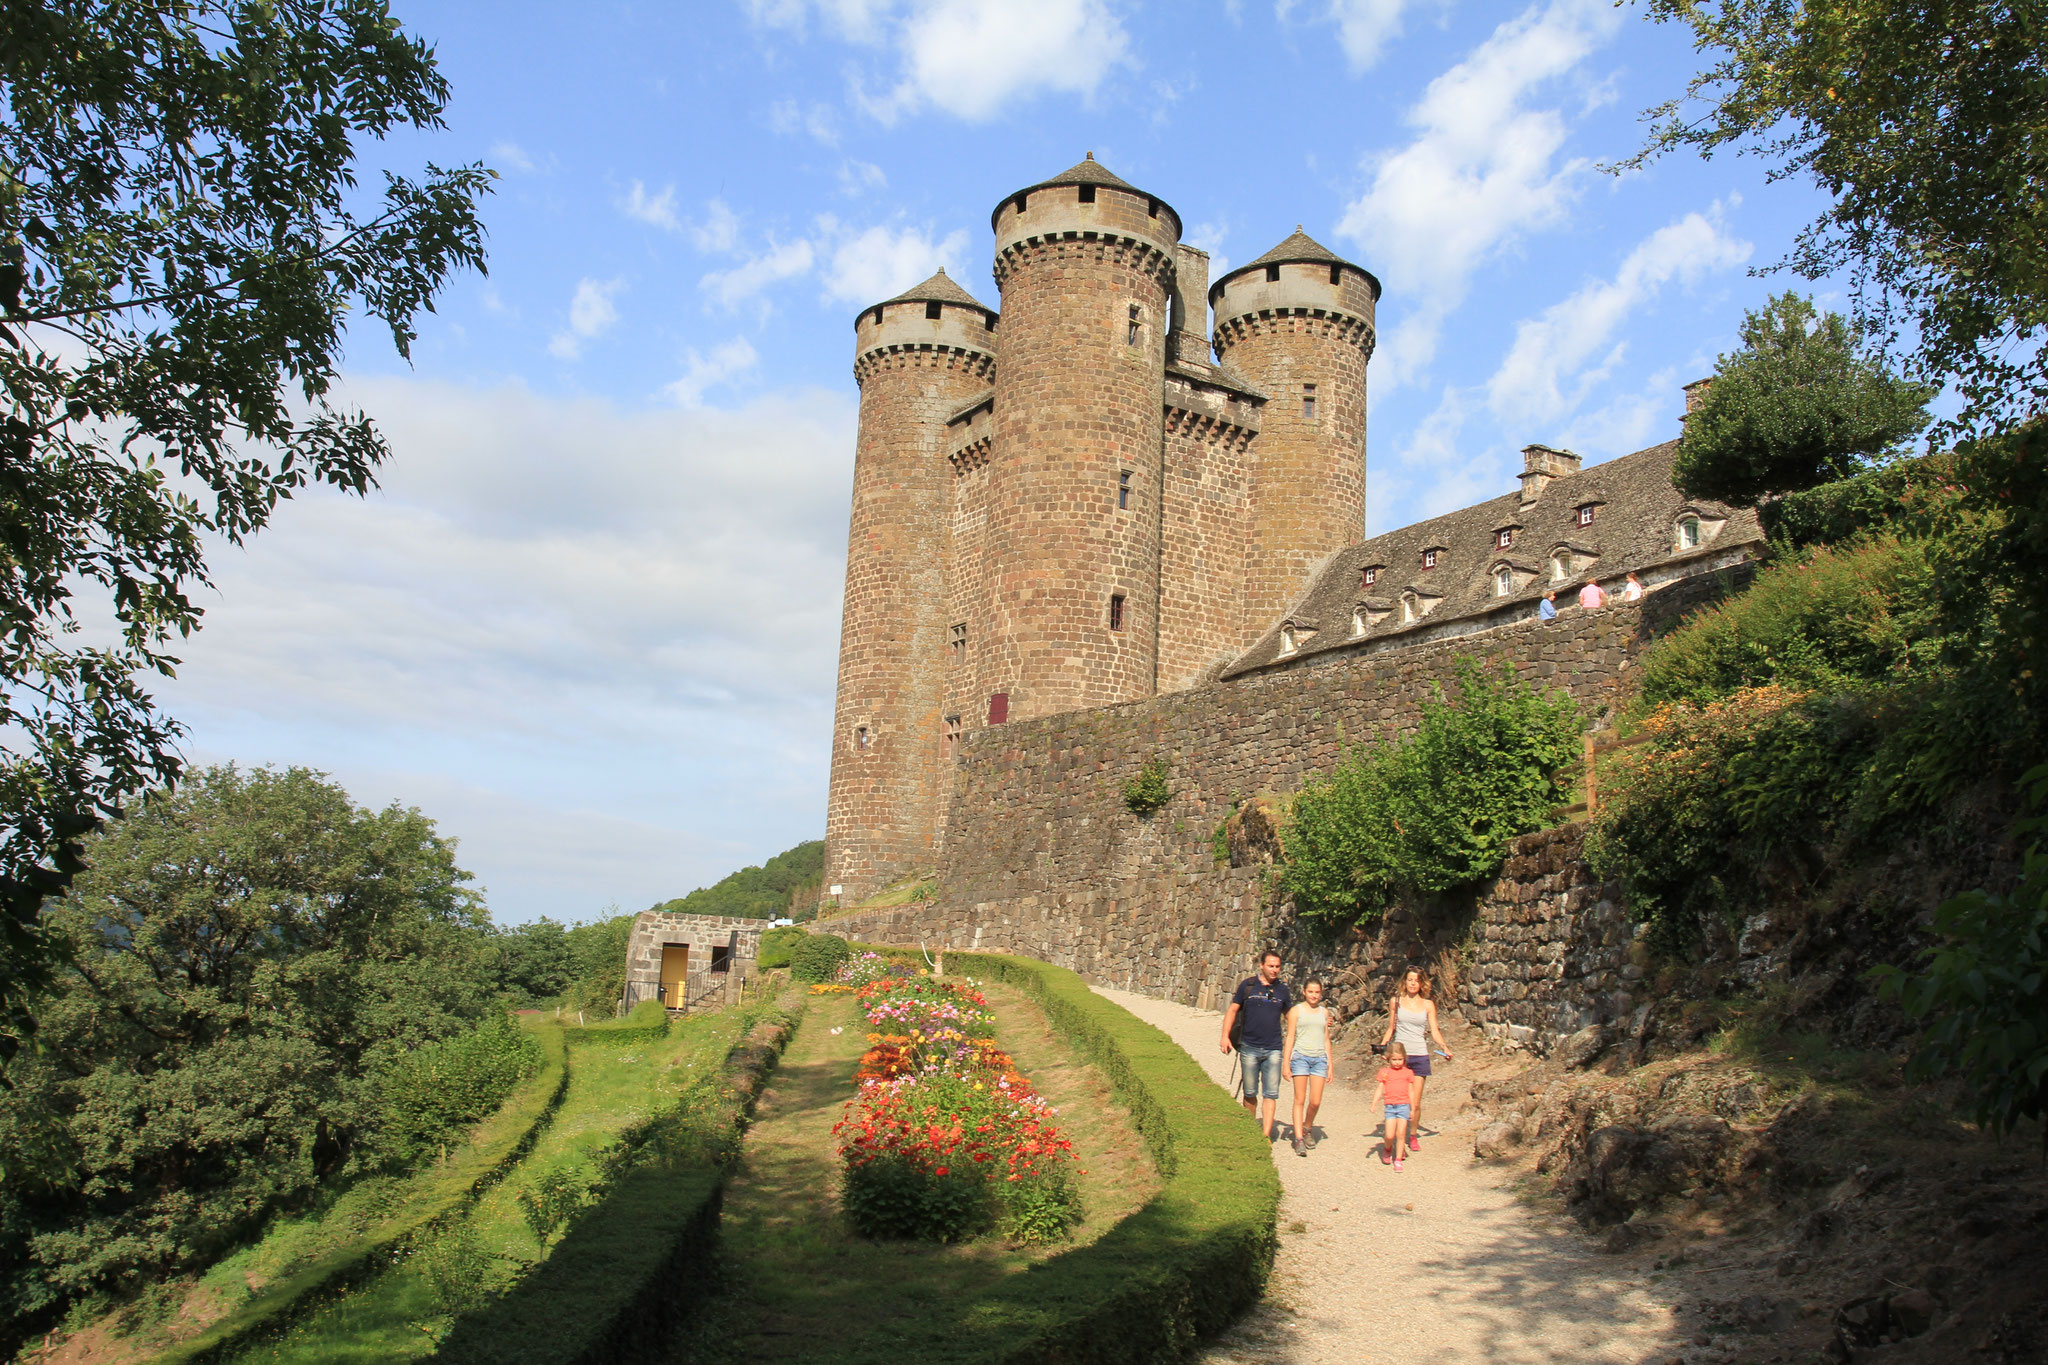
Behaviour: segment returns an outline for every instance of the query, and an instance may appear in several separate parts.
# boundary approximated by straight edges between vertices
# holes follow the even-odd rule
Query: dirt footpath
[[[1316,1124],[1326,1136],[1306,1158],[1296,1157],[1284,1140],[1293,1098],[1284,1078],[1274,1152],[1284,1188],[1275,1279],[1266,1303],[1200,1358],[1211,1365],[1293,1362],[1435,1363],[1601,1362],[1622,1365],[1669,1360],[1681,1350],[1680,1327],[1662,1295],[1654,1295],[1631,1258],[1606,1257],[1568,1220],[1527,1208],[1503,1182],[1509,1173],[1473,1161],[1469,1085],[1515,1066],[1491,1055],[1483,1041],[1445,1030],[1458,1062],[1438,1065],[1425,1097],[1420,1153],[1411,1153],[1399,1174],[1378,1160],[1379,1114],[1367,1112],[1377,1063],[1360,1055],[1367,1036],[1377,1043],[1379,1028],[1361,1020],[1337,1045],[1337,1073]],[[1231,1070],[1230,1058],[1218,1052],[1219,1014],[1098,986],[1098,992],[1170,1034],[1222,1085]]]

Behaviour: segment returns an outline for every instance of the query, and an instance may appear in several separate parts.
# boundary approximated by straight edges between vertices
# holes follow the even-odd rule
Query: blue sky
[[[195,759],[308,764],[334,773],[362,802],[418,804],[456,838],[501,921],[643,908],[822,832],[853,429],[852,316],[942,265],[991,305],[989,210],[1002,196],[1093,154],[1114,172],[1169,201],[1221,267],[1250,260],[1300,225],[1383,280],[1368,446],[1368,524],[1381,530],[1505,491],[1532,440],[1606,459],[1676,435],[1682,384],[1705,373],[1775,282],[1747,272],[1776,260],[1819,205],[1804,183],[1768,185],[1757,161],[1674,159],[1620,178],[1599,171],[1640,143],[1639,111],[1679,90],[1695,63],[1682,34],[1600,0],[1554,0],[1524,9],[1459,0],[696,0],[688,5],[399,3],[407,27],[431,41],[454,88],[446,130],[371,149],[372,163],[485,161],[503,176],[486,206],[491,275],[456,279],[405,365],[370,328],[352,335],[346,393],[381,422],[397,457],[367,502],[315,493],[288,507],[250,548],[216,553],[218,592],[165,700],[188,725]]]

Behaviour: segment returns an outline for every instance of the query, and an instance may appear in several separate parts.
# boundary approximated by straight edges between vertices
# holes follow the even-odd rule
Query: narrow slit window
[[[925,315],[928,320],[939,320],[941,316],[941,304],[936,301],[927,301]]]
[[[1159,203],[1156,198],[1148,198],[1148,218],[1157,218],[1159,209]]]
[[[1126,597],[1122,594],[1114,594],[1110,597],[1109,608],[1109,630],[1117,632],[1123,631],[1124,627]]]
[[[1317,386],[1312,383],[1303,384],[1302,415],[1304,420],[1313,421],[1316,417],[1317,395]]]
[[[1117,496],[1117,505],[1119,509],[1128,509],[1130,504],[1132,471],[1125,470],[1120,472]]]
[[[1079,186],[1079,203],[1090,204],[1095,202],[1096,197],[1095,193],[1096,187],[1091,184],[1084,184]]]
[[[1437,565],[1438,551],[1434,549],[1423,551],[1422,562],[1422,567],[1425,571],[1434,569]]]
[[[1332,285],[1339,285],[1341,282],[1342,266],[1334,265],[1330,269],[1330,275],[1329,280]]]
[[[1131,304],[1128,310],[1128,321],[1127,344],[1134,346],[1138,344],[1140,336],[1142,313],[1139,305]]]
[[[959,715],[945,716],[942,743],[942,754],[949,759],[957,755],[961,735],[962,721]]]
[[[997,320],[996,316],[992,314],[984,314],[984,327],[986,331],[992,331],[996,330]]]
[[[867,726],[858,726],[855,731],[855,741],[857,750],[867,750],[870,745],[870,733]]]

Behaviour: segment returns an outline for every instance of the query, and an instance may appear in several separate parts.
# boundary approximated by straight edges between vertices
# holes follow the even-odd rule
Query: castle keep
[[[993,211],[999,313],[943,274],[858,314],[854,371],[861,393],[827,825],[827,896],[856,901],[909,872],[940,867],[965,772],[989,727],[1063,716],[1532,619],[1541,593],[1640,570],[1650,586],[1743,560],[1759,537],[1752,513],[1685,501],[1669,486],[1670,444],[1582,471],[1576,454],[1529,446],[1520,492],[1365,541],[1366,370],[1374,348],[1379,281],[1300,232],[1211,284],[1208,255],[1179,241],[1183,224],[1171,205],[1107,172],[1091,156],[1062,175],[1010,194]]]

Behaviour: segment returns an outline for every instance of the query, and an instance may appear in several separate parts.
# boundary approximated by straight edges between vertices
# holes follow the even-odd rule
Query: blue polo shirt
[[[1238,1041],[1240,1046],[1272,1050],[1279,1050],[1284,1044],[1284,1019],[1292,1004],[1291,995],[1285,982],[1277,978],[1269,987],[1256,974],[1240,983],[1231,1000],[1239,1007],[1241,1022]]]

